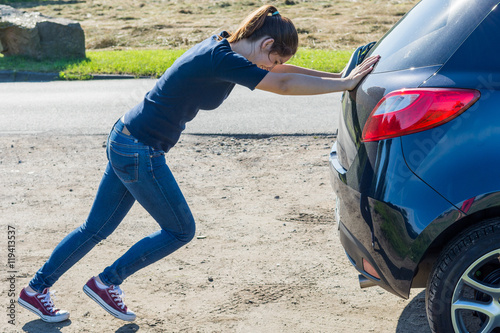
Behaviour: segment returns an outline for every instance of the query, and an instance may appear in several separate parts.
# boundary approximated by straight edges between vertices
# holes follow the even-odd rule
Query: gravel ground
[[[359,289],[356,272],[349,263],[340,244],[333,212],[334,195],[330,185],[328,170],[328,152],[335,138],[327,136],[238,137],[185,135],[166,158],[190,205],[197,222],[197,237],[189,244],[172,255],[128,278],[122,286],[127,304],[137,315],[136,322],[128,323],[111,317],[84,294],[82,288],[86,281],[112,262],[138,240],[158,229],[154,220],[137,204],[114,233],[98,245],[55,284],[57,306],[71,312],[70,320],[57,324],[47,324],[23,308],[15,307],[16,325],[9,324],[6,315],[0,323],[0,332],[332,332],[429,332],[425,314],[423,290],[415,290],[409,300],[403,300],[379,288]],[[2,228],[15,227],[15,246],[16,294],[26,284],[64,236],[83,222],[89,210],[106,162],[103,136],[66,136],[33,135],[29,136],[0,136],[1,150],[0,173],[3,179],[1,192]],[[0,295],[3,309],[9,305],[8,282],[5,277]],[[7,248],[5,231],[3,251]]]

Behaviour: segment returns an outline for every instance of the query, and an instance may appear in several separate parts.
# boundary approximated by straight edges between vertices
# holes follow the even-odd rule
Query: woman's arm
[[[284,95],[309,95],[322,94],[354,89],[358,84],[362,78],[372,71],[373,67],[379,59],[379,55],[367,59],[361,64],[352,70],[348,77],[344,78],[321,77],[305,74],[308,70],[304,72],[277,72],[273,71],[268,73],[256,87],[258,89]],[[292,66],[301,70],[298,71],[306,70],[299,67]],[[286,65],[278,65],[282,68]]]
[[[293,65],[285,64],[281,65],[276,65],[272,70],[273,73],[290,73],[301,74],[318,77],[335,78],[339,78],[341,77],[341,73],[332,73],[321,71],[314,70],[301,67]]]

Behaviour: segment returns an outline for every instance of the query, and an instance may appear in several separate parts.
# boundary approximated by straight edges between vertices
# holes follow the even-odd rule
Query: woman
[[[200,109],[215,109],[225,100],[236,84],[281,94],[294,95],[306,95],[328,93],[353,89],[365,75],[370,72],[378,57],[369,58],[351,72],[347,78],[340,78],[340,74],[325,73],[284,64],[297,52],[298,35],[292,22],[279,14],[275,7],[268,5],[260,8],[247,17],[234,34],[223,33],[209,38],[195,46],[178,59],[164,74],[142,102],[127,113],[115,124],[108,138],[107,146],[108,164],[89,215],[85,223],[66,236],[56,247],[50,257],[20,294],[19,304],[35,313],[47,322],[59,322],[69,318],[69,312],[55,309],[49,289],[59,277],[77,262],[99,242],[111,234],[122,220],[136,200],[148,211],[157,222],[161,229],[136,243],[124,254],[97,276],[91,278],[84,287],[84,292],[111,314],[118,318],[128,321],[134,320],[136,316],[124,303],[119,285],[129,276],[140,269],[168,255],[189,242],[195,234],[195,223],[188,206],[166,163],[164,154],[174,146],[188,121],[192,120]]]

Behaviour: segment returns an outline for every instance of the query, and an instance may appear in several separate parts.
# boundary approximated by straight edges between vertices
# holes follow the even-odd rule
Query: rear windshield
[[[407,69],[435,65],[442,65],[450,58],[460,45],[485,17],[490,13],[494,6],[498,4],[499,0],[422,0],[385,35],[373,48],[369,53],[373,55],[380,55],[381,59],[373,73]]]

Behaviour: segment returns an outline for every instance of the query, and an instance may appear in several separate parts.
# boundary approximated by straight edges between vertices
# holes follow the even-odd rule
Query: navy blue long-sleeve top
[[[160,78],[152,90],[147,93],[142,101],[125,114],[124,121],[127,128],[133,136],[143,143],[166,152],[175,145],[185,127],[186,122],[192,120],[200,110],[212,110],[218,107],[229,95],[236,83],[253,90],[265,76],[269,72],[258,67],[239,54],[233,51],[227,39],[228,35],[225,31],[221,33],[222,41],[217,34],[205,40],[187,51],[173,63]]]

